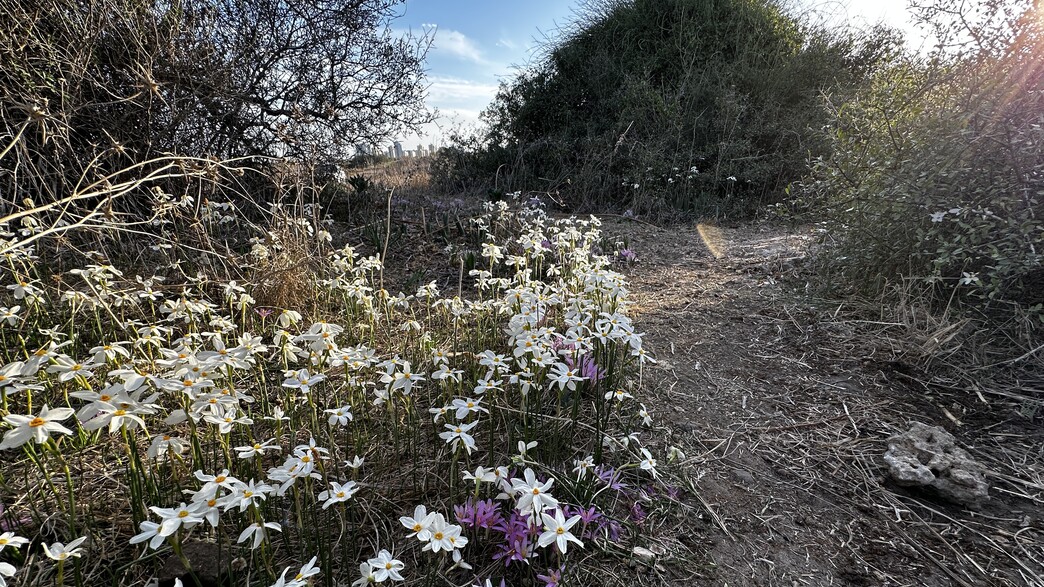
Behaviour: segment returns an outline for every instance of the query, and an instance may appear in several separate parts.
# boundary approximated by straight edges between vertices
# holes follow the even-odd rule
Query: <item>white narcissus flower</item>
[[[0,307],[0,322],[5,322],[11,326],[15,325],[20,318],[17,315],[21,308],[21,307],[17,305],[10,308],[4,307]]]
[[[85,536],[74,540],[67,544],[56,542],[50,545],[44,544],[42,546],[47,557],[56,561],[63,561],[71,557],[81,557],[83,549],[78,547],[88,538]]]
[[[593,456],[589,455],[583,459],[575,460],[574,462],[575,466],[572,471],[576,474],[578,479],[581,479],[585,477],[593,470],[595,465]]]
[[[375,558],[370,559],[366,562],[373,570],[374,581],[379,583],[389,579],[396,581],[400,581],[404,580],[399,571],[403,570],[405,566],[404,563],[394,558],[389,551],[382,549]]]
[[[7,583],[6,579],[13,576],[16,572],[16,568],[9,563],[4,562],[0,562],[0,587],[6,587]]]
[[[293,310],[283,310],[277,318],[277,323],[280,327],[285,328],[297,323],[302,319],[302,315],[298,312]]]
[[[351,407],[346,405],[335,409],[328,409],[324,410],[324,413],[330,414],[328,421],[330,426],[338,425],[343,427],[347,425],[349,421],[353,420],[353,415],[351,412]]]
[[[455,451],[459,443],[463,443],[469,455],[470,453],[477,448],[475,442],[474,437],[468,433],[473,428],[477,425],[477,421],[466,424],[460,424],[454,425],[446,424],[447,431],[439,434],[440,437],[450,444]]]
[[[583,381],[585,378],[581,376],[579,370],[572,369],[566,363],[556,363],[553,368],[553,372],[548,374],[548,378],[552,385],[557,384],[560,391],[566,388],[572,391],[576,389],[576,382]]]
[[[481,483],[489,483],[496,482],[498,479],[495,469],[487,469],[481,466],[478,466],[473,473],[466,471],[463,472],[463,480],[467,481],[470,480],[475,481],[476,484]]]
[[[641,452],[644,458],[640,462],[640,468],[650,472],[655,479],[658,475],[656,470],[657,462],[652,456],[650,452],[646,449],[642,447]]]
[[[566,520],[561,509],[555,511],[554,517],[545,513],[541,514],[545,531],[538,537],[538,543],[540,547],[546,547],[553,543],[557,545],[558,550],[563,554],[567,554],[567,546],[569,542],[574,542],[582,548],[584,544],[570,532],[571,527],[577,523],[581,518],[579,515],[575,515]]]
[[[357,484],[351,480],[343,484],[336,482],[331,482],[329,490],[325,490],[319,494],[319,500],[326,500],[321,509],[326,509],[336,503],[340,503],[347,502],[358,490]]]
[[[155,435],[147,451],[147,455],[153,459],[159,460],[171,453],[179,455],[185,452],[188,448],[185,442],[181,438],[167,434],[167,435]]]
[[[159,533],[161,525],[150,521],[142,521],[139,526],[141,532],[133,537],[129,541],[130,544],[137,544],[142,542],[149,541],[149,547],[154,550],[158,549],[165,541],[167,538]]]
[[[457,525],[447,523],[443,515],[439,513],[435,513],[429,529],[430,535],[427,543],[422,550],[436,552],[441,550],[449,552],[461,548],[467,544],[468,539],[461,535],[462,528]]]
[[[253,550],[258,548],[262,542],[267,539],[267,530],[273,530],[281,533],[281,527],[278,523],[270,522],[263,523],[259,522],[249,525],[239,536],[236,543],[242,543],[248,540],[252,537],[253,541],[250,547]]]
[[[318,558],[314,556],[309,562],[305,564],[292,580],[301,585],[306,585],[305,579],[315,575],[320,574],[321,570],[314,566]]]
[[[481,399],[474,399],[470,398],[460,398],[454,399],[451,406],[455,410],[455,418],[458,420],[464,420],[471,413],[483,412],[488,413],[487,409],[481,406]]]
[[[187,528],[203,522],[203,518],[197,512],[195,507],[188,506],[184,503],[180,503],[178,507],[172,508],[162,508],[155,506],[150,507],[151,511],[161,518],[160,529],[159,527],[158,534],[164,537],[170,536],[177,532],[183,525]]]
[[[225,498],[225,512],[237,506],[240,512],[244,512],[251,505],[255,505],[258,500],[266,500],[269,493],[273,493],[273,487],[264,483],[260,483],[253,479],[246,483],[241,482],[233,486],[232,493]]]
[[[6,433],[0,445],[0,451],[21,446],[31,439],[38,444],[44,443],[52,433],[71,435],[73,431],[58,423],[71,417],[75,411],[70,408],[60,408],[50,409],[46,403],[38,416],[9,415],[4,417],[4,421],[15,428]]]
[[[375,571],[372,566],[365,562],[359,565],[360,577],[352,583],[352,587],[366,587],[366,586],[377,582],[376,579]]]
[[[668,450],[668,462],[673,462],[679,460],[683,460],[686,458],[686,454],[682,450],[676,446],[671,446]]]
[[[92,362],[82,363],[75,360],[65,355],[60,355],[55,357],[55,363],[46,368],[46,373],[57,374],[60,382],[67,382],[79,376],[86,377],[92,377],[93,373],[92,368],[96,366]]]
[[[17,383],[24,374],[25,368],[25,364],[19,360],[0,367],[0,389],[13,384]]]
[[[653,421],[651,416],[644,405],[645,404],[640,404],[640,409],[638,413],[642,420],[644,426],[651,426]]]
[[[545,509],[558,508],[558,501],[548,493],[555,479],[550,478],[544,483],[540,483],[536,478],[535,472],[531,468],[527,468],[524,472],[524,479],[515,478],[511,480],[512,489],[519,497],[515,508],[522,514],[531,513],[539,516]]]
[[[254,443],[253,445],[237,447],[233,448],[237,452],[237,456],[242,459],[247,459],[259,456],[263,456],[266,451],[270,450],[278,452],[281,448],[272,444],[276,439],[269,439],[259,443]]]
[[[408,537],[416,537],[421,541],[425,541],[429,540],[431,534],[429,529],[435,519],[436,513],[427,513],[425,505],[416,505],[414,512],[413,517],[404,516],[399,518],[400,523],[412,533]]]
[[[322,374],[311,374],[306,367],[297,371],[289,371],[285,380],[282,385],[283,387],[299,389],[303,395],[310,393],[311,387],[326,379],[326,376]]]
[[[17,549],[22,546],[29,543],[28,539],[16,535],[12,532],[5,532],[0,535],[0,551],[9,546]]]

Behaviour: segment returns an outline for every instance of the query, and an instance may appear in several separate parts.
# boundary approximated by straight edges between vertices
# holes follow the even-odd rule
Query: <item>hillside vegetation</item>
[[[808,157],[827,153],[828,138],[819,131],[830,120],[823,93],[847,95],[874,69],[898,53],[898,37],[883,28],[864,34],[833,31],[804,24],[774,2],[762,0],[639,0],[583,4],[575,19],[531,66],[503,86],[484,116],[487,126],[480,134],[447,151],[436,176],[450,183],[484,182],[501,168],[501,188],[560,192],[570,205],[607,207],[670,218],[672,212],[724,216],[749,215],[762,204],[777,201],[787,185],[806,174]]]
[[[816,26],[775,0],[630,0],[587,3],[529,67],[503,86],[484,116],[486,126],[443,152],[432,173],[443,185],[548,192],[565,207],[607,210],[654,219],[735,219],[778,215],[799,222],[825,222],[812,283],[831,295],[887,296],[886,315],[899,304],[911,305],[954,323],[970,318],[965,335],[987,325],[978,342],[1002,347],[973,360],[987,364],[1038,349],[1044,298],[1042,199],[1044,184],[1041,15],[1033,2],[937,0],[912,13],[935,46],[906,48],[899,33],[881,27],[863,31]]]

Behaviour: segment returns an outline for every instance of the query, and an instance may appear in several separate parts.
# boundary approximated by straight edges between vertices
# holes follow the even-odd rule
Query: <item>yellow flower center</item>
[[[436,539],[434,540],[441,541],[445,535],[441,532],[436,532],[433,537]]]
[[[115,416],[123,416],[127,414],[126,410],[122,409],[118,409],[112,413]]]
[[[222,483],[226,481],[227,477],[223,475],[220,475],[215,478],[215,483]]]
[[[29,423],[29,427],[38,427],[46,424],[46,420],[39,417],[34,417]]]
[[[560,527],[556,529],[556,534],[561,535],[565,533],[565,529],[562,527]]]
[[[340,498],[344,498],[345,497],[345,493],[344,491],[340,491],[336,493],[336,497]]]
[[[188,511],[187,510],[183,510],[178,513],[178,518],[184,518],[189,516],[190,515]]]
[[[540,493],[540,489],[538,488],[533,488],[532,493],[534,495],[539,495]]]

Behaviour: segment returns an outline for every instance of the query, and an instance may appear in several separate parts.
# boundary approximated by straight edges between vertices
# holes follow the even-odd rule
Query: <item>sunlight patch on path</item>
[[[717,259],[722,258],[727,252],[723,235],[721,230],[715,226],[699,223],[696,227],[698,233],[702,241],[712,255]]]

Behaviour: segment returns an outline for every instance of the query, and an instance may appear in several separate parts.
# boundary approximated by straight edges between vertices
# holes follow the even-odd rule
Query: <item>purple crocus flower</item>
[[[647,514],[641,504],[636,501],[632,506],[630,510],[630,517],[636,524],[641,524],[646,520]]]
[[[502,517],[499,510],[499,504],[495,503],[491,500],[481,500],[474,503],[470,498],[463,504],[454,506],[454,511],[457,521],[465,527],[476,528],[491,529],[502,521]]]
[[[623,491],[626,489],[626,485],[619,480],[621,476],[614,468],[600,465],[595,468],[595,473],[598,479],[615,491]]]
[[[578,364],[571,356],[566,355],[563,360],[570,369],[579,371],[581,376],[594,383],[596,383],[605,377],[605,373],[599,367],[590,354],[585,354],[579,359]]]
[[[500,550],[493,555],[493,560],[498,561],[502,561],[506,567],[510,566],[513,562],[524,562],[532,550],[531,541],[527,535],[500,545]]]
[[[558,587],[561,582],[561,576],[564,570],[564,566],[557,569],[548,569],[547,574],[538,574],[537,579],[545,583],[544,587]]]

